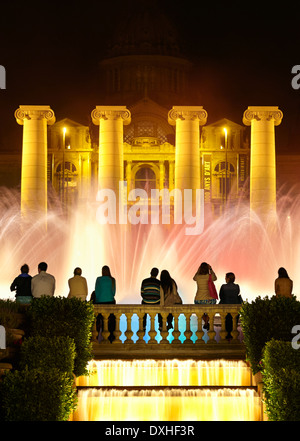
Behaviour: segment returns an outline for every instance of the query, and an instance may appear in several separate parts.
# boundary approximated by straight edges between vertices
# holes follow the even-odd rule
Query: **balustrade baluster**
[[[134,344],[133,340],[131,338],[133,335],[133,331],[131,329],[131,319],[132,315],[133,314],[129,313],[124,314],[126,315],[127,323],[127,327],[125,332],[126,340],[126,344]]]
[[[108,329],[108,321],[110,314],[110,312],[107,312],[101,311],[101,314],[103,318],[102,327],[102,331],[100,330],[103,339],[101,342],[101,344],[110,344],[110,342],[108,339],[110,332]]]
[[[145,344],[145,340],[143,338],[145,334],[145,330],[143,328],[143,320],[145,313],[146,312],[137,311],[138,318],[139,328],[137,332],[137,335],[139,339],[137,340],[136,344],[141,345],[141,344]]]
[[[162,339],[160,342],[160,344],[169,344],[169,342],[167,339],[169,333],[167,329],[167,318],[169,314],[169,312],[161,312],[162,320],[162,329],[160,332]]]
[[[95,317],[92,328],[92,342],[97,341],[98,333],[96,326],[96,314]]]
[[[173,312],[174,322],[174,327],[173,334],[174,340],[172,341],[172,345],[181,344],[181,342],[179,339],[179,337],[181,333],[179,330],[179,318],[180,312]]]
[[[197,323],[197,329],[196,333],[197,339],[195,343],[195,344],[200,345],[204,345],[205,343],[204,339],[203,341],[204,332],[202,328],[202,319],[203,313],[200,309],[200,313],[199,311],[199,307],[197,307],[197,311],[196,313],[198,325]]]
[[[214,338],[216,333],[214,330],[214,312],[212,311],[208,313],[209,319],[209,329],[207,333],[209,338],[208,342],[206,343],[211,344],[215,344],[217,343],[215,339]]]
[[[120,318],[122,314],[122,312],[116,312],[118,313],[114,313],[114,314],[116,318],[116,327],[114,332],[113,333],[113,334],[115,338],[112,342],[114,344],[118,344],[116,345],[122,344],[122,340],[121,342],[120,337],[122,333],[120,330]]]
[[[186,345],[194,344],[193,343],[191,339],[192,334],[193,334],[190,328],[191,313],[185,313],[186,323],[186,332],[185,330],[184,334],[186,338],[184,342],[185,346]]]
[[[223,343],[227,343],[226,336],[227,336],[226,325],[226,318],[227,312],[219,312],[219,313],[221,317],[221,326],[220,335],[221,339],[220,343],[223,344]]]
[[[148,333],[148,334],[150,338],[151,339],[147,342],[151,344],[157,343],[157,341],[155,339],[156,334],[157,334],[155,330],[155,321],[156,311],[153,311],[153,310],[148,313],[150,317],[150,329]]]
[[[239,343],[238,337],[239,333],[239,331],[237,329],[237,318],[238,314],[237,311],[233,311],[231,312],[233,323],[233,330],[231,332],[232,338],[233,336],[232,342],[235,343]]]

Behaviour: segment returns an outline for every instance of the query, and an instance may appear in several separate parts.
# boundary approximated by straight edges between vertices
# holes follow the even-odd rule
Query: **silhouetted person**
[[[276,296],[292,297],[293,283],[293,282],[289,277],[287,272],[285,268],[281,267],[278,271],[278,277],[275,281],[275,292]]]
[[[81,268],[77,267],[74,270],[74,277],[73,277],[68,280],[69,290],[68,298],[76,297],[82,300],[86,300],[88,293],[87,280],[83,277],[82,276],[82,272]]]
[[[142,304],[151,305],[160,305],[161,295],[160,288],[161,282],[157,277],[159,272],[158,268],[155,267],[151,269],[150,276],[142,281],[141,290]],[[143,328],[145,331],[146,325],[147,314],[145,314],[143,318]],[[158,316],[159,326],[161,330],[162,324],[162,318],[160,314]]]
[[[160,277],[161,285],[161,300],[162,298],[161,304],[165,306],[171,306],[177,304],[182,304],[182,301],[178,293],[177,289],[177,285],[175,281],[171,277],[167,270],[163,270]],[[171,313],[167,316],[167,330],[173,328],[172,321],[173,323],[173,317]]]
[[[12,291],[16,291],[16,300],[17,302],[26,304],[31,302],[32,298],[31,285],[32,276],[29,275],[29,267],[27,264],[23,264],[21,268],[21,273],[15,278],[10,287],[11,292]]]
[[[217,299],[213,299],[210,295],[208,284],[209,277],[210,273],[212,277],[212,281],[216,281],[217,277],[209,264],[205,262],[202,262],[193,278],[193,279],[197,284],[197,290],[194,301],[195,304],[215,304]],[[202,317],[205,323],[203,327],[204,329],[209,330],[209,317],[205,312]]]
[[[116,283],[115,278],[111,276],[109,267],[105,265],[102,268],[102,275],[96,279],[95,290],[95,304],[115,304]],[[110,333],[109,339],[111,343],[115,338],[113,334],[116,324],[116,319],[114,315],[110,314],[108,321],[108,329]],[[101,336],[101,330],[103,330],[103,315],[99,314],[96,321],[96,327],[99,333],[99,340]]]
[[[33,277],[31,281],[31,288],[32,294],[34,298],[39,298],[45,295],[50,296],[54,296],[55,286],[55,280],[54,276],[46,272],[48,267],[47,262],[41,262],[38,266],[38,274]]]
[[[234,283],[235,281],[235,274],[231,272],[227,272],[225,278],[226,284],[223,284],[220,289],[219,296],[220,300],[219,304],[239,304],[244,303],[240,294],[240,289],[239,285]],[[231,339],[231,332],[233,328],[233,323],[231,314],[227,314],[225,318],[225,328],[228,334],[227,333],[226,339]],[[239,318],[239,314],[237,317],[237,323]]]

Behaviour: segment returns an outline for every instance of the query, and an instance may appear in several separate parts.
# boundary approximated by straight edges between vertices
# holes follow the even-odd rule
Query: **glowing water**
[[[256,421],[261,419],[261,401],[255,390],[250,388],[252,379],[249,367],[242,361],[213,360],[209,361],[181,360],[134,360],[130,361],[118,360],[92,361],[89,365],[90,377],[82,377],[77,380],[77,386],[86,386],[78,391],[78,407],[73,416],[73,421],[214,421],[238,421]]]
[[[247,386],[251,385],[251,373],[249,367],[241,360],[178,360],[174,359],[170,360],[150,360],[134,360],[130,361],[122,360],[93,360],[88,365],[89,376],[85,376],[77,378],[77,386],[104,386],[174,386]]]
[[[252,389],[219,389],[215,390],[205,389],[198,390],[188,389],[181,390],[175,389],[160,391],[153,390],[149,391],[105,390],[90,389],[79,391],[79,409],[73,417],[73,421],[198,421],[260,421],[260,399]]]
[[[242,296],[250,301],[259,295],[274,295],[274,280],[277,276],[277,271],[280,266],[285,266],[294,282],[294,294],[299,294],[300,274],[296,266],[300,258],[300,232],[299,197],[292,200],[287,196],[282,198],[278,204],[278,224],[275,230],[271,230],[257,219],[250,236],[248,206],[241,205],[235,209],[228,209],[224,215],[215,219],[206,211],[204,232],[199,236],[185,236],[185,226],[141,225],[116,226],[112,225],[99,225],[96,220],[97,202],[89,203],[69,212],[68,219],[62,216],[59,201],[54,197],[49,199],[48,222],[47,234],[38,227],[44,222],[34,217],[26,223],[21,222],[19,206],[19,194],[15,191],[1,188],[0,193],[0,240],[1,252],[0,263],[2,270],[0,285],[0,298],[14,298],[14,293],[10,293],[9,286],[24,262],[29,263],[31,275],[37,274],[37,266],[40,261],[47,261],[48,271],[56,277],[57,284],[56,295],[66,296],[68,292],[67,280],[71,277],[76,266],[81,267],[87,280],[90,295],[94,288],[95,280],[104,264],[109,265],[117,283],[116,299],[118,303],[140,303],[140,285],[143,278],[148,277],[151,267],[156,266],[160,269],[168,269],[171,275],[176,281],[184,303],[193,303],[196,287],[193,277],[200,263],[205,260],[212,265],[218,277],[217,290],[224,281],[225,272],[232,271],[236,274],[236,282],[240,284]]]

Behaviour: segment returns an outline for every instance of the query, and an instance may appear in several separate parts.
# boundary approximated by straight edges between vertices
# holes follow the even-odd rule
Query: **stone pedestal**
[[[23,125],[22,163],[21,182],[21,211],[24,216],[40,214],[44,216],[47,212],[47,124],[54,124],[55,120],[54,112],[47,106],[34,106],[30,105],[26,106],[22,105],[15,111],[15,117],[18,124]]]
[[[243,121],[245,125],[251,126],[251,152],[250,175],[250,209],[262,218],[271,217],[276,214],[276,168],[275,145],[275,132],[274,127],[280,124],[283,116],[282,112],[275,106],[251,106],[244,112]]]

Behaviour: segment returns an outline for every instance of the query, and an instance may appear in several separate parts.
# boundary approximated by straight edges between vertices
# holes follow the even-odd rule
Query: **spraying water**
[[[258,217],[253,217],[250,234],[249,205],[241,203],[236,207],[228,208],[222,216],[214,218],[209,209],[205,208],[204,219],[204,230],[199,236],[189,236],[185,234],[185,225],[153,225],[149,224],[125,225],[100,225],[96,219],[97,202],[90,202],[69,210],[67,218],[62,211],[60,201],[54,196],[48,199],[47,232],[43,228],[45,220],[34,217],[25,221],[20,214],[20,194],[15,190],[0,188],[0,223],[1,265],[0,298],[14,298],[14,293],[10,293],[9,286],[23,263],[29,264],[31,276],[37,273],[37,266],[40,261],[47,261],[48,271],[56,277],[56,295],[64,296],[68,294],[68,279],[72,277],[74,268],[80,266],[87,280],[90,294],[94,289],[95,281],[103,265],[108,265],[117,283],[116,303],[140,303],[140,287],[142,279],[149,276],[151,268],[167,269],[178,284],[179,291],[184,303],[193,303],[196,289],[193,277],[202,261],[208,262],[213,268],[218,277],[216,284],[218,290],[224,282],[225,272],[232,271],[236,276],[236,281],[240,286],[243,299],[253,300],[256,296],[274,295],[274,282],[279,267],[285,267],[294,282],[294,293],[299,296],[300,276],[295,263],[300,259],[300,244],[299,197],[292,199],[288,194],[278,200],[277,209],[278,214],[276,225],[272,227],[262,223]]]

